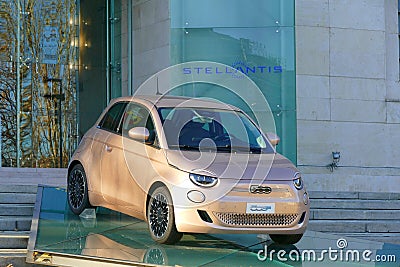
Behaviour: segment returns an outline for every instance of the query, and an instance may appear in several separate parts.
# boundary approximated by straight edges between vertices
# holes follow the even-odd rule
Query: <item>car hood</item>
[[[197,174],[229,179],[252,180],[259,180],[260,182],[265,180],[293,180],[294,174],[298,171],[294,165],[286,158],[278,153],[264,154],[230,153],[219,153],[194,151],[174,150],[166,150],[166,156],[169,164],[183,171]]]

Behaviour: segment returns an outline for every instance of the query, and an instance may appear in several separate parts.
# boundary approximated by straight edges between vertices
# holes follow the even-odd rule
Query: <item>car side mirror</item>
[[[268,132],[267,135],[267,137],[272,145],[274,146],[278,145],[278,144],[280,141],[280,137],[274,133],[270,132]]]
[[[149,139],[150,134],[148,129],[144,127],[134,127],[129,130],[128,135],[131,138],[137,141],[140,141],[146,143],[150,140]]]

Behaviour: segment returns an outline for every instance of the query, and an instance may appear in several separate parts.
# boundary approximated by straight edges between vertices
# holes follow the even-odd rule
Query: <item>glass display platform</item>
[[[308,231],[300,242],[295,245],[283,246],[276,245],[269,240],[267,235],[225,235],[185,234],[181,241],[174,245],[160,245],[154,242],[150,237],[146,223],[132,217],[103,208],[97,208],[95,218],[85,218],[71,214],[66,199],[66,190],[62,188],[39,186],[32,224],[31,235],[29,240],[27,262],[53,266],[167,266],[326,266],[400,266],[400,245],[389,244],[344,237]],[[378,258],[382,261],[377,262]]]

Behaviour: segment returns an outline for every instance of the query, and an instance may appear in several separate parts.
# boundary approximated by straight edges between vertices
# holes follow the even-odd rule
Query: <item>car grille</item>
[[[231,213],[227,213],[215,212],[216,217],[223,223],[228,225],[237,226],[260,226],[258,227],[265,226],[288,226],[292,224],[297,218],[299,214],[251,214]]]

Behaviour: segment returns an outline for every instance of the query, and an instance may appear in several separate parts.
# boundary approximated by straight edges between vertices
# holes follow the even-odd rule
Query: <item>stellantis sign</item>
[[[212,66],[208,67],[186,67],[182,69],[183,74],[187,75],[200,74],[210,74],[208,75],[217,74],[215,75],[224,74],[230,74],[234,77],[239,78],[243,76],[243,74],[247,75],[254,74],[280,74],[283,70],[282,66],[267,66],[263,65],[255,66],[250,66],[242,63],[240,64],[237,63],[232,65],[232,67],[216,67]]]

